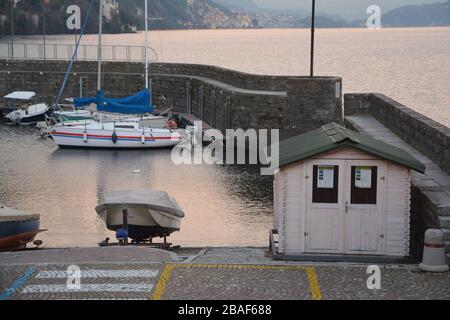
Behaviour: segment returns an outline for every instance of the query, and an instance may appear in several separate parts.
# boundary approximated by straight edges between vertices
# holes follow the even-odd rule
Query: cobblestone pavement
[[[89,263],[93,262],[98,263],[115,263],[119,262],[138,263],[144,262],[148,263],[153,262],[172,262],[178,259],[177,255],[170,252],[148,247],[136,247],[131,246],[127,247],[76,248],[60,249],[36,250],[0,253],[0,264],[9,264],[13,265],[24,264],[54,264]]]
[[[418,272],[414,267],[392,266],[383,266],[381,276],[381,290],[368,290],[367,285],[367,266],[327,266],[314,264],[293,266],[246,265],[242,264],[148,263],[125,263],[80,264],[81,274],[81,287],[77,289],[69,288],[67,273],[68,264],[34,265],[0,265],[0,300],[63,300],[67,299],[84,300],[124,299],[185,300],[222,300],[226,299],[247,300],[267,300],[290,299],[298,300],[383,299],[443,299],[450,300],[450,274],[432,274]]]
[[[366,272],[369,265],[342,263],[318,263],[274,261],[264,256],[264,248],[192,248],[180,249],[177,254],[154,249],[128,247],[126,248],[102,248],[68,249],[28,251],[17,253],[0,253],[0,300],[63,300],[68,299],[83,300],[137,299],[152,300],[223,300],[227,299],[240,300],[288,300],[395,299],[443,299],[450,300],[450,273],[441,274],[420,273],[415,265],[381,265],[381,290],[371,290],[367,289],[367,281],[370,275]],[[70,288],[67,284],[77,284],[68,278],[67,269],[72,264],[77,264],[81,272],[81,287]]]

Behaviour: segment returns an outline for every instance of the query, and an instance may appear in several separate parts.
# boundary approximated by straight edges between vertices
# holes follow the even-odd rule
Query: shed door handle
[[[345,213],[348,213],[350,208],[350,203],[347,201],[346,200],[345,207]]]

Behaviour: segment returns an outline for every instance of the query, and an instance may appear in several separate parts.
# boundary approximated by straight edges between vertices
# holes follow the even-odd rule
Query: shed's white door
[[[306,163],[307,180],[306,223],[305,234],[306,242],[306,251],[313,253],[341,253],[343,249],[342,226],[342,220],[344,208],[344,193],[340,191],[344,189],[343,179],[345,162],[336,160],[314,160]]]
[[[311,253],[362,254],[384,254],[385,250],[383,236],[384,224],[384,183],[386,171],[385,162],[372,160],[357,161],[337,160],[311,160],[305,164],[307,173],[305,238],[306,252]]]
[[[386,164],[382,161],[366,161],[347,161],[346,166],[345,175],[346,179],[344,220],[345,224],[344,230],[345,238],[345,254],[384,254],[384,212],[383,207],[384,207]]]

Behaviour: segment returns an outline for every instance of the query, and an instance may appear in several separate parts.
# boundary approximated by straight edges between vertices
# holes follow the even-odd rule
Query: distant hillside
[[[315,21],[315,27],[318,28],[346,28],[351,27],[351,24],[350,24],[343,20],[337,20],[327,17],[320,16],[316,16]],[[310,28],[311,26],[311,17],[305,17],[307,18],[299,19],[297,22],[297,26],[295,27],[306,28]]]
[[[388,27],[416,27],[439,26],[446,26],[450,25],[450,1],[441,3],[429,4],[417,6],[411,5],[392,10],[382,16],[382,25]]]
[[[450,0],[446,2],[422,5],[413,5],[405,6],[395,9],[383,14],[381,18],[383,27],[417,27],[440,26],[450,26]],[[311,23],[310,13],[304,13],[303,17],[297,14],[284,12],[278,15],[275,10],[271,13],[256,14],[256,17],[262,27],[271,28],[309,28]],[[352,21],[346,21],[339,17],[324,14],[319,12],[316,17],[316,28],[341,28],[366,27],[366,20]]]
[[[225,7],[232,11],[237,12],[256,12],[260,9],[253,0],[212,0],[212,1]]]
[[[234,12],[219,3],[208,0],[150,0],[149,5],[149,15],[163,20],[151,22],[151,29],[184,29],[199,28],[204,29],[227,28],[249,28],[258,24],[247,13]],[[109,19],[105,19],[104,26],[104,33],[112,33],[131,32],[135,30],[142,30],[144,26],[144,0],[119,0],[117,8],[109,12]],[[17,5],[14,11],[15,21],[15,34],[21,35],[40,34],[43,29],[41,0],[21,0]],[[66,8],[70,5],[75,4],[81,7],[83,16],[87,13],[88,0],[51,0],[47,6],[46,23],[46,30],[48,34],[70,33],[66,28]],[[0,36],[11,34],[10,21],[10,5],[8,1],[0,0]],[[87,27],[87,33],[96,33],[98,29],[98,1],[93,4],[96,8],[93,12]]]
[[[149,13],[151,17],[163,18],[159,21],[154,21],[150,24],[151,29],[217,29],[256,28],[310,28],[310,12],[302,10],[291,10],[263,9],[259,8],[254,0],[149,0]],[[414,5],[404,6],[390,11],[382,15],[382,25],[388,27],[409,27],[450,26],[450,0],[445,2],[423,5]],[[104,33],[123,33],[132,32],[144,29],[144,0],[118,0],[118,7],[110,8],[104,23]],[[14,27],[16,35],[26,35],[41,34],[43,29],[42,6],[43,0],[20,0],[14,11],[15,20]],[[86,13],[89,0],[51,0],[47,6],[46,23],[46,34],[53,34],[70,33],[66,28],[66,9],[69,5],[76,4],[81,7],[83,18]],[[329,15],[323,12],[317,12],[316,23],[317,28],[334,28],[365,27],[367,21],[363,20],[349,22],[335,15]],[[0,37],[11,34],[10,11],[10,1],[0,0]],[[98,1],[95,1],[94,10],[87,27],[86,33],[97,33],[98,27]]]

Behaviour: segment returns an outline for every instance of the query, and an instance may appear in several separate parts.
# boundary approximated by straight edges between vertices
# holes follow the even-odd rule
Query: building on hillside
[[[113,16],[114,15],[119,12],[119,4],[117,0],[104,0],[103,5],[103,15],[107,20],[111,20]]]

